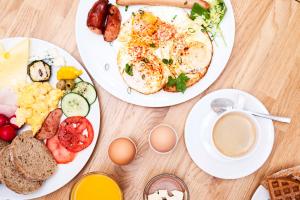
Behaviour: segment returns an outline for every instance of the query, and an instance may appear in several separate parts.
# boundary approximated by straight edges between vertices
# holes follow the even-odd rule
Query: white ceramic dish
[[[211,101],[216,98],[229,98],[237,104],[238,100],[241,96],[245,99],[244,108],[250,110],[268,114],[268,112],[264,105],[255,97],[243,91],[232,89],[223,89],[210,93],[197,102],[191,111],[186,121],[185,132],[185,141],[189,154],[198,167],[207,173],[215,177],[225,179],[237,179],[249,175],[259,169],[267,159],[271,153],[274,141],[274,129],[272,121],[270,120],[260,118],[256,118],[262,132],[261,137],[257,143],[255,150],[247,157],[236,160],[234,159],[230,160],[221,156],[215,152],[211,142],[211,127],[214,121],[219,116],[211,109],[210,105]]]
[[[65,185],[73,179],[83,168],[89,159],[92,154],[96,144],[99,135],[100,125],[100,110],[98,97],[96,101],[92,106],[89,114],[87,117],[93,126],[94,132],[94,137],[93,141],[90,146],[86,149],[78,153],[74,160],[67,164],[62,165],[58,165],[58,168],[53,176],[52,176],[46,181],[44,183],[40,189],[33,193],[26,195],[20,195],[10,190],[3,185],[0,185],[0,199],[6,200],[9,199],[17,200],[22,199],[31,199],[41,197],[51,193],[59,189]],[[64,57],[67,64],[83,70],[85,72],[80,76],[86,81],[92,83],[91,79],[85,70],[78,61],[77,61],[68,53],[64,50],[48,42],[36,39],[31,39],[31,55],[35,55],[43,51],[51,49],[56,49],[60,55]],[[13,46],[24,38],[8,38],[0,40],[0,42],[4,45],[5,49],[9,48]],[[50,80],[50,83],[55,86],[56,72],[59,69],[54,67],[53,70],[53,75]],[[62,120],[65,118],[63,115]]]
[[[87,28],[86,23],[88,12],[96,0],[87,1],[81,0],[78,9],[76,19],[76,36],[78,48],[82,59],[88,70],[92,74],[94,79],[107,91],[116,97],[124,101],[137,105],[149,107],[160,107],[169,106],[185,102],[200,94],[205,90],[220,76],[228,61],[234,44],[235,28],[235,23],[232,6],[230,0],[225,0],[227,8],[227,12],[221,24],[221,28],[223,32],[227,45],[226,46],[220,37],[216,38],[217,46],[214,41],[214,49],[212,62],[205,77],[192,87],[188,88],[184,94],[180,93],[170,93],[162,91],[151,95],[144,95],[134,91],[128,92],[128,87],[120,75],[117,64],[118,41],[115,41],[111,44],[104,41],[102,36],[94,34]],[[190,10],[186,10],[179,8],[158,6],[160,7],[148,7],[146,8],[162,18],[167,17],[172,17],[180,12],[190,12]],[[146,6],[129,6],[127,13],[124,6],[119,6],[123,18],[122,22],[125,22],[131,15],[132,13]],[[109,71],[108,69],[106,64],[109,64]],[[110,2],[115,4],[114,0]]]
[[[252,197],[251,200],[270,200],[270,196],[268,190],[267,190],[261,185],[260,185],[255,192]]]

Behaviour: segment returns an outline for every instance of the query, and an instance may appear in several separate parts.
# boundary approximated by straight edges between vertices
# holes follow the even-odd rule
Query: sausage
[[[88,14],[87,23],[88,28],[93,32],[97,34],[102,34],[103,32],[104,27],[107,15],[108,4],[108,0],[98,0],[93,6],[89,12]]]
[[[107,20],[104,33],[104,40],[108,42],[112,42],[113,41],[118,37],[120,31],[121,23],[121,19],[122,21],[121,15],[119,9],[115,6],[111,4],[109,6]]]
[[[56,109],[50,112],[43,123],[41,128],[35,136],[37,139],[42,140],[52,138],[57,132],[59,128],[60,122],[61,117],[63,113],[61,109],[59,108]]]
[[[133,5],[144,5],[165,6],[171,6],[185,8],[192,8],[194,4],[195,3],[199,3],[203,8],[207,9],[211,8],[210,7],[209,3],[204,0],[116,0],[117,4],[120,5],[124,6]]]

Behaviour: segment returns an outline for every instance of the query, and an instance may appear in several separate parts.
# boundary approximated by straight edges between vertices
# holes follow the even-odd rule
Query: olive
[[[68,80],[64,81],[66,82],[66,90],[70,90],[74,89],[75,85],[75,84],[74,80]]]
[[[65,90],[66,88],[66,81],[65,80],[61,80],[57,82],[56,87],[58,89]]]

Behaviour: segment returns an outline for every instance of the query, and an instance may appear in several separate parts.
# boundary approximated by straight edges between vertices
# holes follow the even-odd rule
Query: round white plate
[[[256,118],[257,121],[260,127],[261,133],[257,142],[257,148],[255,148],[251,154],[246,157],[239,159],[231,159],[229,160],[220,155],[213,146],[211,140],[211,136],[212,124],[218,115],[211,110],[210,103],[217,98],[228,98],[232,100],[237,104],[242,97],[244,100],[244,107],[245,109],[262,113],[268,114],[268,112],[264,105],[255,97],[243,91],[232,89],[223,89],[211,93],[205,96],[199,101],[195,105],[188,116],[185,127],[185,141],[188,152],[197,166],[207,173],[215,177],[225,179],[237,179],[248,175],[254,172],[262,166],[271,153],[274,141],[274,128],[271,120],[260,118]]]
[[[94,34],[87,28],[86,23],[88,12],[95,2],[97,0],[80,0],[76,18],[76,36],[78,48],[82,59],[89,72],[93,74],[93,78],[107,91],[116,97],[124,101],[137,105],[149,107],[161,107],[175,105],[187,101],[203,92],[205,90],[220,76],[228,61],[234,44],[235,26],[233,11],[230,0],[225,0],[228,9],[221,26],[227,45],[225,45],[221,38],[216,38],[217,46],[214,41],[214,53],[212,61],[208,71],[204,78],[194,85],[186,90],[184,94],[180,93],[170,93],[162,91],[151,95],[144,95],[134,91],[128,92],[128,87],[120,75],[117,64],[117,55],[119,42],[115,41],[111,44],[104,41],[102,36]],[[159,6],[161,7],[147,7],[149,9],[155,14],[159,16],[163,15],[166,17],[174,17],[176,13],[185,12],[190,12],[190,10],[185,10],[180,8]],[[129,6],[127,13],[124,6],[119,6],[122,16],[122,22],[125,22],[130,17],[133,11],[134,12],[146,7],[141,6]],[[106,70],[105,65],[110,64],[109,70]],[[110,2],[115,4],[114,0]]]
[[[3,185],[0,184],[0,199],[11,199],[15,200],[22,199],[31,199],[41,197],[53,192],[59,189],[65,185],[73,179],[83,168],[89,159],[92,154],[97,141],[99,135],[100,125],[100,111],[98,97],[96,101],[91,107],[91,110],[87,117],[93,126],[94,132],[94,138],[92,143],[89,147],[82,151],[78,153],[75,159],[71,162],[67,164],[62,165],[58,165],[58,168],[53,176],[52,176],[46,181],[44,183],[40,189],[33,193],[26,195],[20,195],[10,190]],[[79,69],[82,69],[84,72],[81,76],[83,80],[92,83],[90,78],[85,70],[78,61],[77,61],[68,53],[64,50],[56,46],[45,41],[40,40],[36,39],[31,39],[31,55],[35,55],[49,49],[56,49],[60,55],[64,57],[67,65],[74,66]],[[0,40],[1,44],[7,49],[15,45],[24,38],[9,38]],[[52,76],[50,80],[51,84],[55,87],[56,77],[56,71],[59,69],[56,67],[52,67]],[[62,120],[65,118],[63,115]]]
[[[269,200],[271,199],[269,193],[267,189],[266,189],[261,185],[259,185],[259,186],[253,195],[251,199],[252,200]]]

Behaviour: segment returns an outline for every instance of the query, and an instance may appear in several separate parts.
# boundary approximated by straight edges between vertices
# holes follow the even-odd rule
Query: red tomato
[[[5,125],[1,127],[0,128],[0,138],[5,141],[9,142],[13,140],[16,136],[16,132],[15,128],[11,125]]]
[[[51,152],[54,158],[58,164],[65,164],[70,162],[73,161],[76,155],[76,153],[71,152],[67,150],[64,146],[61,145],[58,139],[57,133],[56,135],[51,138],[47,140],[46,145]]]
[[[85,117],[75,116],[74,117],[70,117],[65,119],[60,125],[58,133],[58,138],[61,144],[65,147],[70,151],[74,152],[78,152],[88,147],[92,142],[94,137],[94,133],[93,128],[91,124]]]
[[[5,116],[6,115],[0,114],[0,127],[5,125],[9,123],[9,119]]]

